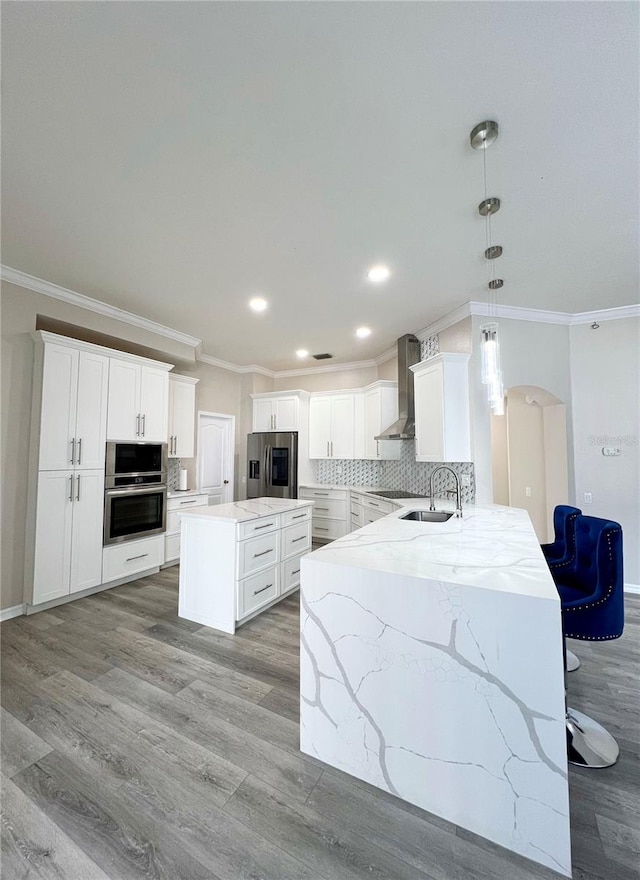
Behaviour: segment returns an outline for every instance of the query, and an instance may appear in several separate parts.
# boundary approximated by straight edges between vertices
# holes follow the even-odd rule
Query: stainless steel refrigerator
[[[294,432],[266,432],[248,434],[247,447],[248,453],[247,498],[269,497],[288,498],[297,498],[298,482],[297,472],[298,468],[298,434]]]

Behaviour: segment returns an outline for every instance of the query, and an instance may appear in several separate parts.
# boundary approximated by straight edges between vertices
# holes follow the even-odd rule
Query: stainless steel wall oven
[[[106,455],[104,530],[104,545],[160,534],[166,530],[167,471],[168,448],[166,443],[130,443],[108,442]]]

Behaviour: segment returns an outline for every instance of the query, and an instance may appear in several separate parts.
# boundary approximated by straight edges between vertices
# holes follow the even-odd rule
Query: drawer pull
[[[197,503],[197,499],[193,499],[195,500],[184,501],[180,502],[180,505],[190,504],[194,504]]]
[[[133,561],[139,559],[146,558],[149,554],[147,553],[132,557],[126,559],[126,562]]]
[[[292,539],[291,543],[295,543],[301,540],[302,540],[306,539],[307,535],[306,534],[294,539]]]
[[[297,519],[302,518],[307,516],[306,512],[292,517],[292,519]]]
[[[271,583],[260,589],[253,592],[254,596],[259,594],[265,591],[273,586],[273,584]]]
[[[273,523],[272,522],[260,526],[254,527],[254,530],[260,530],[266,528],[267,528],[273,525]]]
[[[268,554],[275,551],[271,548],[269,549],[257,554],[254,554],[254,558],[257,558]]]
[[[314,492],[313,495],[316,496],[329,496],[329,493],[327,492]]]
[[[368,501],[369,505],[375,507],[379,507],[379,504],[375,503],[376,502]]]
[[[291,574],[294,575],[300,573],[300,569],[299,568],[297,569],[292,571]]]
[[[330,508],[322,507],[316,507],[316,510],[328,511],[329,509]]]
[[[329,529],[328,527],[324,527],[316,526],[316,530],[321,530],[328,531]]]

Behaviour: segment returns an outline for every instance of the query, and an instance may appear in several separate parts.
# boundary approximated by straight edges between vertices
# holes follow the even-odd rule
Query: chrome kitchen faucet
[[[460,482],[458,475],[452,468],[446,465],[440,465],[431,472],[429,480],[429,488],[430,504],[429,509],[434,512],[435,508],[434,499],[434,476],[441,470],[449,471],[453,475],[455,482],[456,505],[455,516],[461,518],[462,516],[462,508]]]

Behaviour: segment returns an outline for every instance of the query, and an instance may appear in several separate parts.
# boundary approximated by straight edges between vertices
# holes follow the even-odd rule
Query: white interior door
[[[235,417],[228,415],[198,412],[198,447],[197,460],[198,490],[209,495],[209,505],[232,502],[234,490],[234,461]]]

